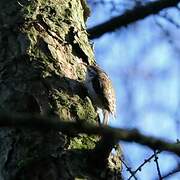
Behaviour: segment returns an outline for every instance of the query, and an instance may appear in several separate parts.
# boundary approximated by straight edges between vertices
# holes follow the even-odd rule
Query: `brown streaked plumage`
[[[89,95],[95,106],[96,106],[101,109],[102,109],[103,113],[103,124],[106,125],[108,124],[109,120],[109,116],[110,112],[113,116],[115,116],[116,110],[116,100],[115,93],[113,88],[112,83],[108,76],[99,66],[95,65],[87,65],[87,72],[86,76],[85,85],[88,91]]]

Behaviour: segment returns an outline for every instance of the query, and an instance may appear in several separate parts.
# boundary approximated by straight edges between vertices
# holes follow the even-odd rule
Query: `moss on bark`
[[[34,0],[30,1],[18,0],[4,1],[0,2],[0,110],[11,112],[20,112],[37,113],[42,115],[58,117],[62,120],[69,121],[76,121],[79,123],[86,121],[97,124],[98,118],[96,111],[91,102],[83,85],[86,72],[86,68],[82,63],[91,64],[95,61],[92,49],[88,39],[84,19],[86,19],[88,9],[84,9],[86,5],[79,0]],[[83,135],[77,137],[65,135],[59,132],[45,131],[38,131],[31,129],[27,130],[17,129],[0,129],[0,179],[4,180],[21,179],[52,179],[100,179],[97,169],[92,173],[87,166],[88,162],[88,152],[94,148],[99,137]]]

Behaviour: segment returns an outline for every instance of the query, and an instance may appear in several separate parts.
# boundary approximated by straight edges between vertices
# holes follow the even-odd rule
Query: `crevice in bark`
[[[94,64],[94,55],[88,39],[84,19],[87,15],[86,4],[82,6],[83,1],[77,0],[62,0],[58,1],[50,0],[43,0],[21,1],[13,0],[9,1],[1,0],[0,5],[0,87],[0,110],[11,112],[38,114],[50,117],[56,120],[60,119],[66,121],[77,121],[80,127],[85,121],[90,123],[97,124],[98,118],[96,108],[92,103],[84,86],[84,81],[86,74],[86,68],[83,63],[90,64]],[[50,130],[41,130],[17,128],[13,130],[1,128],[0,131],[0,155],[0,180],[26,179],[30,180],[41,179],[55,180],[56,179],[74,179],[79,177],[93,180],[107,178],[98,170],[89,170],[88,165],[88,156],[99,140],[99,136],[77,135],[66,135],[62,133]],[[109,168],[103,170],[104,175]],[[115,176],[111,173],[110,177]]]

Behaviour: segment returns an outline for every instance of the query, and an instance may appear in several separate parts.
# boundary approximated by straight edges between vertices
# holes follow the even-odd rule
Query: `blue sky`
[[[109,33],[104,35],[100,38],[94,40],[96,61],[109,75],[113,82],[117,96],[117,118],[115,121],[111,120],[111,125],[114,126],[129,128],[136,128],[146,135],[150,135],[175,142],[180,137],[178,126],[180,115],[178,111],[180,107],[180,52],[180,29],[167,22],[161,17],[152,16],[137,22],[125,28],[121,28],[114,33]],[[153,154],[153,151],[143,146],[132,143],[123,143],[123,147],[126,161],[133,170],[137,168],[144,160],[146,158]],[[98,6],[92,9],[92,14],[88,21],[88,27],[91,27],[99,23],[111,18],[111,14],[108,7],[102,8],[104,6]],[[177,163],[177,157],[167,153],[162,153],[158,156],[162,174],[173,168]],[[151,179],[157,177],[157,171],[153,159],[152,162],[148,163],[143,167],[142,171],[137,174],[138,180]],[[180,15],[176,9],[171,9],[169,15],[170,16],[174,15],[173,17],[176,21]],[[169,37],[165,33],[159,24],[160,24],[169,30],[170,28]],[[170,180],[178,180],[180,176],[176,175],[168,179]],[[124,176],[129,177],[128,172],[124,170]],[[118,14],[117,12],[112,14],[113,15]]]

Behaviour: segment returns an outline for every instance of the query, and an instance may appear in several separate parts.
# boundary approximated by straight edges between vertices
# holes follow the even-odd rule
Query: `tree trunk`
[[[1,0],[0,3],[0,110],[10,113],[32,113],[57,118],[66,121],[75,121],[79,123],[86,121],[97,124],[98,116],[89,98],[86,90],[83,85],[86,72],[85,64],[92,64],[94,60],[93,52],[87,36],[85,23],[89,10],[84,0],[31,0],[27,1],[23,0]],[[63,133],[54,131],[17,128],[0,128],[0,180],[23,180],[21,179],[30,180],[86,179],[114,179],[119,177],[120,173],[119,164],[119,160],[114,160],[113,165],[106,166],[103,169],[96,166],[97,162],[94,163],[88,158],[100,137],[83,135],[76,136],[63,134]]]

